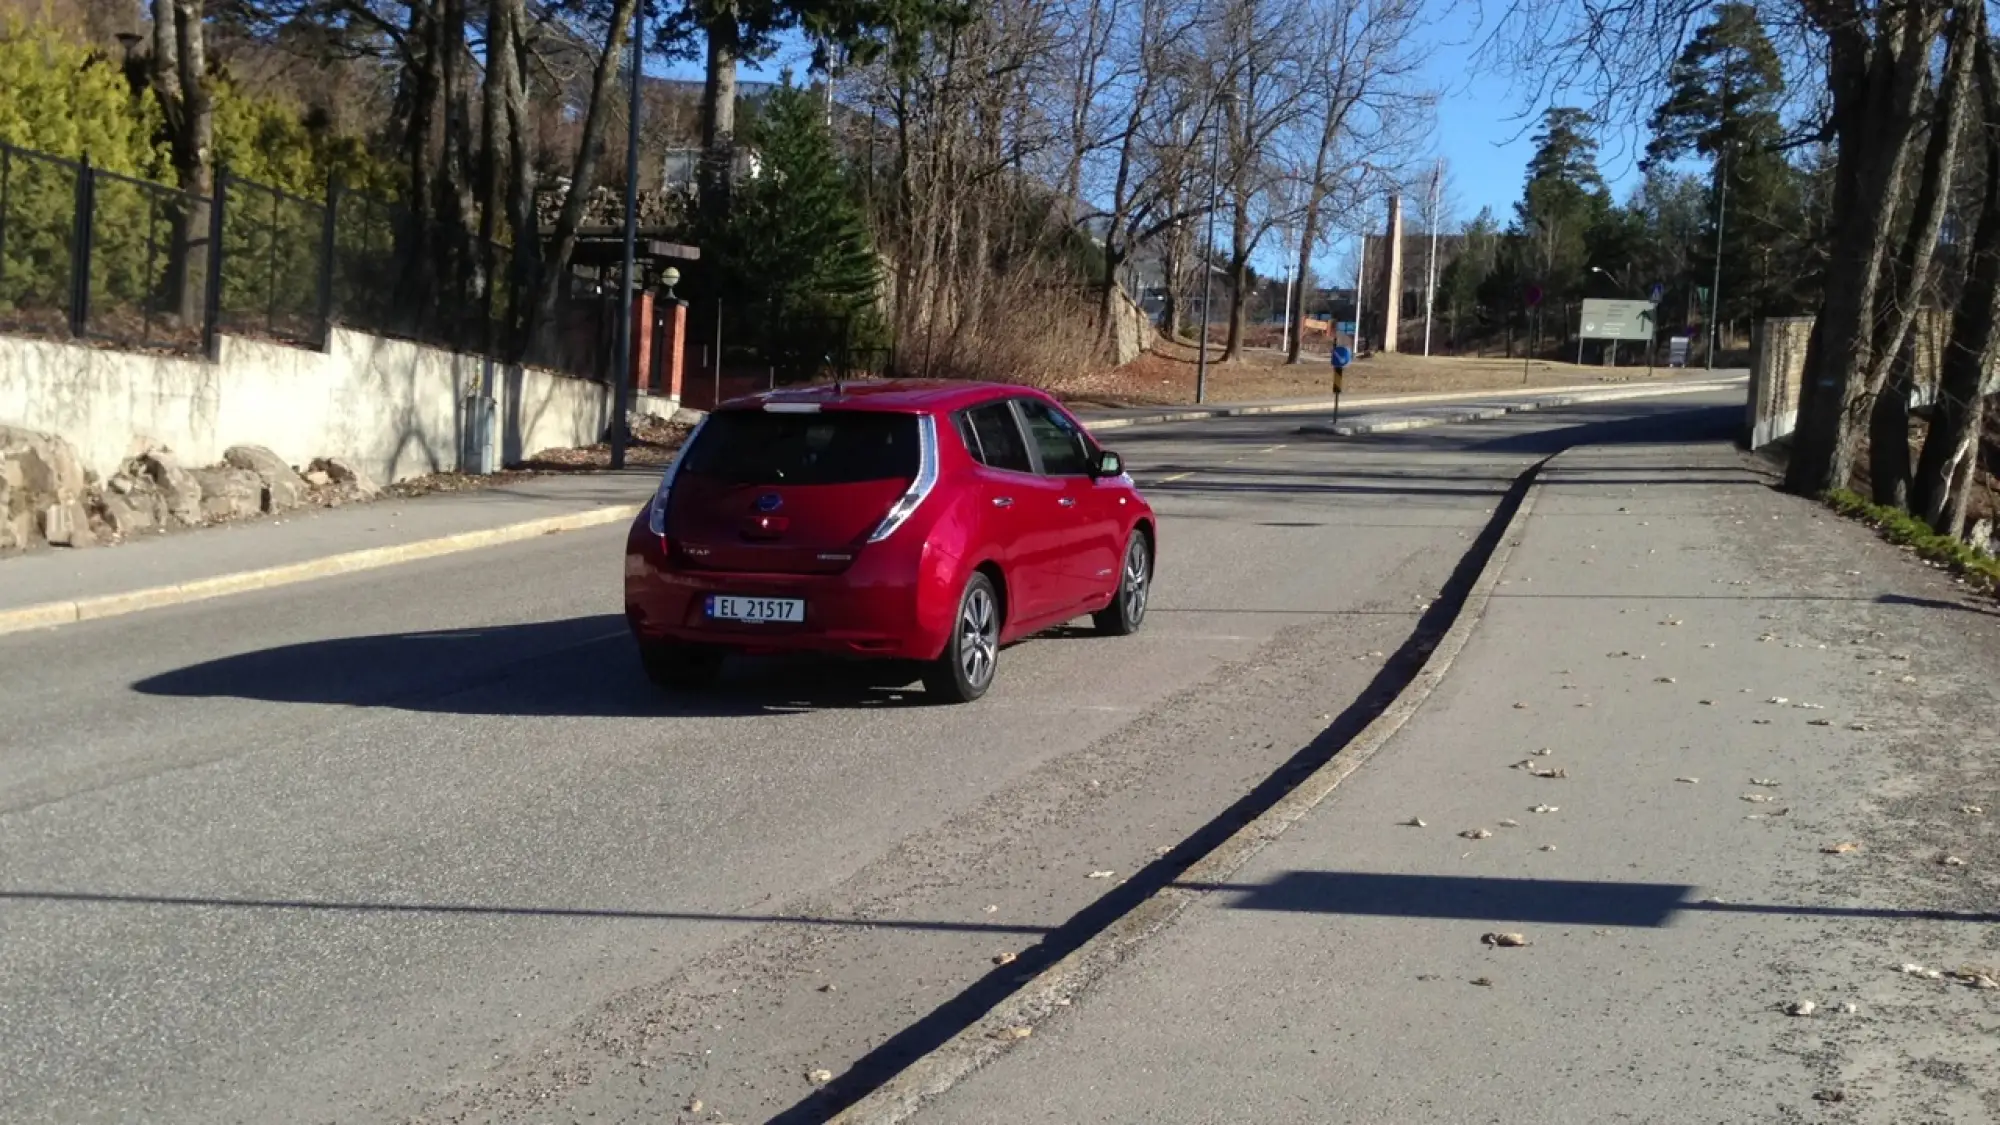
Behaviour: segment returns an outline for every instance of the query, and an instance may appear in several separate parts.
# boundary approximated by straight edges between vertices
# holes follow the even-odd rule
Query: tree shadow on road
[[[643,676],[622,616],[606,614],[554,621],[327,639],[242,653],[148,677],[133,684],[133,691],[157,696],[233,698],[279,703],[388,708],[434,713],[542,717],[742,717],[829,709],[884,708],[923,705],[926,696],[908,667],[891,663],[786,657],[733,659],[717,686],[697,692],[663,692]]]

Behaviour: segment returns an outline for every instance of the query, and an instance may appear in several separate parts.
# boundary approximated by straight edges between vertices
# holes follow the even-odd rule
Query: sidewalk
[[[2000,964],[1995,889],[2000,888],[1999,613],[1856,526],[1767,488],[1768,476],[1727,447],[1622,447],[1576,449],[1553,462],[1470,642],[1411,722],[1310,814],[1223,880],[1088,992],[1047,1002],[1045,1016],[1011,1000],[967,1035],[1014,1044],[917,1115],[956,1123],[1485,1122],[1992,1121],[2000,1117],[2000,992],[1951,971]],[[1523,935],[1524,949],[1483,944],[1487,933]]]
[[[46,550],[0,560],[0,633],[78,619],[60,610],[66,604],[227,580],[287,568],[262,580],[242,578],[248,588],[317,576],[316,567],[330,573],[487,545],[504,540],[631,518],[656,485],[658,469],[542,476],[491,488],[406,499],[390,498],[332,509],[300,509],[277,518],[198,529],[85,550]],[[161,593],[150,605],[193,599]]]
[[[1749,372],[1741,368],[1710,371],[1689,371],[1671,377],[1635,378],[1620,383],[1580,382],[1575,385],[1510,388],[1430,393],[1373,393],[1361,390],[1341,395],[1338,401],[1343,419],[1399,406],[1482,403],[1503,408],[1493,412],[1463,414],[1448,410],[1415,411],[1410,416],[1427,420],[1393,429],[1414,429],[1421,425],[1473,420],[1505,413],[1505,404],[1533,401],[1562,406],[1575,401],[1605,401],[1746,380]],[[1075,413],[1094,433],[1136,425],[1235,417],[1331,411],[1336,401],[1330,389],[1321,397],[1227,403],[1201,406],[1100,408],[1080,409]],[[1341,429],[1338,433],[1394,432],[1390,430]],[[1586,399],[1563,398],[1579,394],[1591,396]]]

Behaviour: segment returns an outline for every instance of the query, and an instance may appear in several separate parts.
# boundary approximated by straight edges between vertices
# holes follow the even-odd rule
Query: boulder
[[[139,533],[152,530],[167,522],[162,497],[152,489],[141,489],[122,494],[106,494],[100,501],[105,524],[119,538],[129,538]]]
[[[42,536],[52,546],[79,548],[98,545],[95,533],[91,530],[87,513],[80,502],[72,501],[50,504],[44,510],[40,521]]]
[[[294,469],[268,448],[238,445],[225,450],[224,462],[231,467],[256,473],[265,488],[264,507],[265,512],[276,512],[296,507],[305,502],[308,492],[307,482]]]
[[[333,482],[330,474],[322,470],[312,469],[305,473],[303,478],[308,485],[314,488],[323,488],[331,486]]]
[[[191,475],[198,485],[200,492],[200,515],[207,520],[228,520],[255,516],[264,510],[264,483],[255,472],[243,469],[221,467],[194,470]]]
[[[372,497],[380,491],[374,482],[363,472],[344,459],[338,458],[319,458],[309,466],[310,470],[324,473],[332,482],[351,494],[364,497]]]
[[[0,425],[0,549],[21,549],[45,541],[45,532],[52,524],[61,542],[81,544],[91,536],[82,504],[89,494],[87,477],[73,448],[58,436]]]
[[[191,524],[201,522],[203,495],[201,485],[192,474],[180,466],[171,453],[165,450],[151,450],[139,456],[128,466],[127,475],[144,476],[159,493],[169,516],[181,522]]]
[[[1995,555],[1994,522],[1991,518],[1982,518],[1973,522],[1966,536],[1968,544],[1976,551],[1989,556]]]

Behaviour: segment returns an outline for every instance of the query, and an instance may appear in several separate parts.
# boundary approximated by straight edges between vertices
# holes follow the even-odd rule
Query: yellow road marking
[[[1156,483],[1168,483],[1184,479],[1193,475],[1193,471],[1189,471],[1162,478]]]

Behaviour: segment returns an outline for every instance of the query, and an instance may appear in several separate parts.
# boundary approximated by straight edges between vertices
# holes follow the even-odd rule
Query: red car
[[[922,663],[925,687],[943,699],[970,702],[992,684],[1001,645],[1088,613],[1105,634],[1131,634],[1144,621],[1155,558],[1155,517],[1114,454],[1099,448],[1080,423],[1050,397],[1022,387],[962,382],[867,382],[765,394],[725,404],[696,427],[627,537],[625,610],[649,677],[665,687],[695,686],[713,678],[727,653],[817,652]]]

